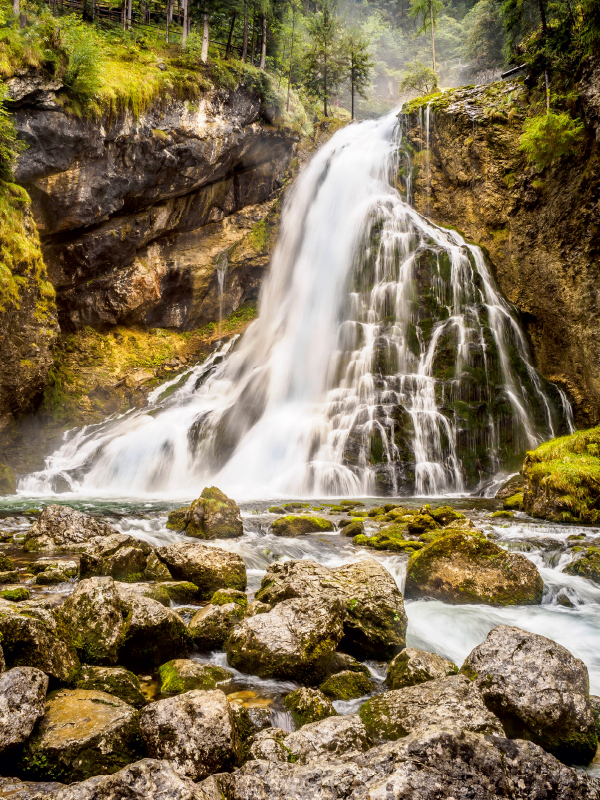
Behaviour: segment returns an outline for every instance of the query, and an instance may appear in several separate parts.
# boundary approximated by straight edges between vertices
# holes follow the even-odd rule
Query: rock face
[[[569,651],[551,640],[513,627],[499,626],[490,632],[485,642],[473,650],[462,667],[462,672],[473,679],[483,696],[486,704],[502,721],[507,734],[513,738],[530,739],[566,763],[587,764],[594,757],[598,743],[589,695],[588,671],[582,661],[573,657]]]
[[[114,773],[139,756],[139,714],[133,708],[117,698],[103,692],[84,690],[66,690],[62,689],[50,696],[46,705],[46,713],[33,735],[27,742],[22,759],[22,768],[27,775],[40,778],[70,781],[84,780],[94,775]]]
[[[340,645],[341,649],[359,658],[391,658],[404,646],[407,621],[401,595],[391,575],[379,563],[369,559],[364,559],[359,562],[331,570],[313,562],[304,560],[275,563],[269,567],[256,596],[259,601],[274,604],[290,598],[311,598],[316,603],[323,602],[327,598],[340,600],[343,604],[343,638]]]
[[[454,531],[437,538],[412,556],[408,563],[405,593],[408,598],[430,597],[457,604],[476,603],[503,605],[537,604],[541,602],[543,590],[543,581],[535,565],[521,554],[509,553],[488,540],[480,532]]]
[[[140,723],[143,737],[149,754],[153,757],[168,760],[179,774],[189,777],[193,780],[199,780],[213,773],[230,770],[237,764],[241,756],[241,744],[236,728],[232,711],[224,693],[220,690],[204,691],[193,690],[175,697],[149,704],[142,712]]]
[[[595,547],[590,547],[585,549],[582,555],[565,566],[564,573],[571,575],[577,575],[593,581],[598,584],[600,583],[600,549]]]
[[[135,674],[121,667],[95,667],[83,666],[75,687],[79,689],[101,691],[118,698],[129,705],[139,709],[146,705],[146,699],[142,693],[139,680]]]
[[[487,708],[477,687],[463,675],[454,675],[382,694],[367,701],[361,708],[359,713],[369,735],[379,741],[394,740],[418,730],[433,726],[449,726],[478,733],[503,735],[503,730],[499,720]]]
[[[175,579],[189,581],[199,587],[199,599],[210,599],[215,591],[223,587],[237,589],[243,591],[246,587],[246,569],[240,555],[197,543],[179,542],[174,544],[158,548],[156,552],[159,559],[166,564]]]
[[[65,549],[74,551],[94,538],[110,536],[116,532],[113,528],[91,516],[65,506],[55,505],[48,505],[42,512],[25,536],[24,545],[25,549],[32,551],[55,550]]]
[[[167,527],[177,530],[185,531],[186,535],[204,539],[227,538],[235,538],[243,535],[243,528],[240,510],[236,503],[215,487],[206,487],[199,498],[191,506],[170,513]]]
[[[0,675],[0,752],[27,740],[31,733],[35,724],[45,713],[45,702],[48,683],[48,678],[41,670],[30,667],[16,667]]]
[[[386,677],[386,683],[392,690],[414,685],[441,678],[457,673],[459,668],[450,661],[436,654],[412,648],[406,648],[397,655],[389,665]]]

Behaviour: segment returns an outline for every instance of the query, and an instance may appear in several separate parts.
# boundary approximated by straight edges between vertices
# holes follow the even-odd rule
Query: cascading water
[[[498,294],[481,250],[465,242],[457,233],[439,228],[420,216],[404,199],[396,184],[403,180],[410,194],[408,152],[401,155],[400,126],[394,115],[346,127],[319,150],[296,181],[286,200],[279,240],[260,300],[259,317],[237,343],[229,343],[191,373],[183,386],[165,400],[161,389],[152,393],[147,407],[70,434],[62,447],[49,459],[45,470],[21,481],[21,492],[53,492],[58,475],[76,491],[92,494],[193,493],[201,482],[212,481],[233,496],[461,493],[517,461],[525,449],[569,429],[568,402],[535,371],[513,308]]]

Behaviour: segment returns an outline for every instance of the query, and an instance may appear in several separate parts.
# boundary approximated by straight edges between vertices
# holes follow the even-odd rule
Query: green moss
[[[210,603],[216,605],[225,605],[233,602],[245,609],[248,605],[248,599],[246,593],[233,589],[221,589],[214,593],[210,600]]]
[[[519,492],[506,499],[503,504],[503,509],[507,511],[521,510],[523,507],[523,492]]]
[[[514,517],[514,513],[513,511],[505,510],[500,510],[493,512],[491,515],[492,518],[512,518]]]
[[[297,727],[329,717],[337,714],[330,701],[321,691],[313,689],[301,688],[286,695],[283,702],[285,706],[290,712]]]
[[[0,591],[0,598],[11,601],[16,602],[27,600],[31,597],[28,589],[24,587],[18,587],[13,589],[8,590]]]
[[[319,689],[325,695],[333,700],[348,700],[358,698],[371,693],[373,690],[373,684],[366,675],[361,672],[356,672],[347,670],[336,674],[330,677],[320,685]]]
[[[329,520],[324,518],[313,516],[284,516],[274,521],[272,525],[272,530],[276,535],[285,536],[295,536],[305,534],[320,532],[328,532],[334,530],[334,524]]]

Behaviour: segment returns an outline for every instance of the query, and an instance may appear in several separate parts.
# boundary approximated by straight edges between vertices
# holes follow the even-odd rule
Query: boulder
[[[324,677],[321,662],[336,649],[343,635],[342,621],[343,607],[339,599],[320,599],[306,598],[305,600],[293,599],[278,603],[272,611],[244,619],[232,633],[225,645],[229,663],[235,668],[267,678],[291,679],[309,683],[319,683]]]
[[[40,670],[32,667],[16,667],[0,675],[0,751],[22,743],[28,739],[36,723],[45,713],[46,692],[48,687],[48,676]]]
[[[140,725],[144,741],[151,757],[169,760],[178,773],[197,781],[213,773],[231,770],[240,762],[242,750],[241,743],[236,728],[233,713],[224,693],[218,689],[209,691],[189,691],[175,697],[151,703],[141,713]]]
[[[303,725],[300,729],[288,735],[282,742],[289,755],[287,760],[302,764],[317,760],[328,760],[339,759],[342,755],[345,760],[353,760],[358,753],[364,752],[373,746],[373,742],[368,735],[362,721],[358,715],[345,715],[343,716],[330,716],[324,719]]]
[[[207,690],[214,689],[220,684],[225,683],[233,678],[233,672],[213,664],[203,664],[187,659],[175,659],[161,665],[158,671],[160,683],[160,693],[164,695],[174,695],[193,690]]]
[[[231,603],[235,603],[245,609],[248,607],[248,598],[245,592],[230,588],[226,588],[217,590],[210,599],[210,603],[214,605],[223,605]]]
[[[132,583],[119,582],[119,590],[122,595],[127,594],[133,594],[150,598],[160,603],[165,607],[170,608],[172,602],[179,604],[186,604],[191,602],[197,598],[198,594],[198,587],[194,584],[188,581],[174,581],[170,580],[157,583],[138,582]]]
[[[172,576],[167,566],[159,560],[155,552],[151,552],[147,559],[143,575],[145,580],[158,582],[172,581]]]
[[[287,748],[283,745],[286,735],[285,731],[279,728],[271,727],[260,731],[250,737],[247,743],[247,754],[249,759],[259,759],[261,760],[288,763],[290,754]]]
[[[386,683],[391,690],[399,689],[458,673],[458,667],[450,661],[436,654],[412,648],[406,648],[397,655],[389,665],[386,677]]]
[[[30,593],[27,588],[16,584],[9,584],[0,589],[0,600],[3,600],[13,602],[21,602],[30,599]]]
[[[106,537],[116,533],[112,527],[92,516],[68,507],[59,505],[48,505],[43,511],[26,534],[23,544],[25,549],[31,551],[78,550],[89,541],[99,537]]]
[[[51,795],[59,789],[64,787],[62,783],[47,781],[22,781],[17,778],[0,777],[0,797],[12,800],[41,800]]]
[[[172,576],[177,580],[191,581],[199,588],[199,599],[209,600],[217,590],[223,588],[231,588],[244,591],[246,587],[246,569],[242,558],[238,555],[218,548],[191,542],[183,541],[159,548],[155,551],[160,560],[167,565]]]
[[[0,572],[11,572],[15,570],[15,564],[5,553],[0,550]]]
[[[72,690],[62,689],[50,695],[47,701],[45,714],[34,733],[25,745],[20,767],[27,776],[70,782],[86,779],[94,775],[114,773],[139,757],[139,712],[121,700],[104,692],[78,689]]]
[[[138,709],[146,705],[147,701],[142,692],[139,680],[135,674],[122,667],[111,667],[83,666],[76,684],[76,689],[93,690],[107,693]]]
[[[336,716],[337,713],[330,700],[321,691],[305,687],[301,687],[285,696],[284,701],[285,706],[290,712],[297,728],[309,723],[314,722],[332,716]]]
[[[310,598],[316,605],[335,598],[343,603],[343,638],[339,648],[358,658],[390,659],[404,647],[407,622],[402,596],[389,572],[378,562],[371,559],[365,559],[332,570],[309,560],[278,562],[270,565],[255,599],[274,605],[290,598]]]
[[[86,545],[81,553],[80,562],[80,575],[81,579],[93,576],[109,576],[121,581],[138,581],[143,579],[148,559],[152,553],[152,548],[145,542],[125,534],[116,533],[105,538],[96,540]]]
[[[334,524],[329,520],[325,518],[313,516],[291,516],[280,517],[273,522],[271,529],[274,534],[279,536],[292,537],[306,534],[330,532],[335,530]]]
[[[587,547],[572,561],[565,566],[564,572],[569,575],[584,577],[600,585],[600,548],[596,547]]]
[[[353,545],[358,546],[367,547],[372,549],[411,554],[416,550],[424,546],[424,542],[405,538],[406,528],[400,525],[391,525],[372,535],[358,535],[353,538]]]
[[[236,503],[215,487],[206,487],[200,497],[189,506],[170,513],[168,519],[167,527],[174,530],[185,531],[187,536],[196,537],[204,539],[227,538],[235,538],[243,535],[243,524],[240,510]]]
[[[394,740],[407,735],[416,730],[436,725],[447,726],[479,733],[503,735],[503,730],[499,720],[488,710],[477,687],[463,675],[455,675],[396,690],[386,692],[370,699],[360,709],[360,716],[370,736],[379,741]]]
[[[38,579],[43,575],[50,573],[62,573],[66,579],[77,577],[78,573],[78,565],[76,561],[68,560],[62,560],[49,557],[42,557],[36,561],[28,564],[26,570],[27,572],[36,576],[36,583],[44,583],[44,581]],[[59,581],[48,580],[47,583],[53,583]]]
[[[323,682],[319,688],[323,694],[333,700],[348,700],[358,698],[371,693],[373,690],[373,685],[370,679],[362,672],[355,672],[347,670],[333,675]]]
[[[441,526],[429,512],[421,510],[418,514],[411,516],[407,523],[407,528],[408,532],[415,535],[419,535],[428,531],[439,529]]]
[[[465,515],[455,511],[451,506],[446,505],[433,509],[426,505],[428,512],[436,522],[443,526],[447,526],[452,523],[465,519]]]
[[[89,664],[112,665],[117,663],[119,650],[124,641],[127,625],[126,619],[127,611],[112,577],[95,577],[82,580],[73,592],[60,607],[59,612],[72,636],[72,640],[79,656],[83,661]]]
[[[20,579],[20,575],[18,570],[13,570],[9,571],[0,572],[0,584],[14,584],[18,583]]]
[[[589,682],[587,667],[562,646],[545,637],[529,633],[518,628],[501,625],[492,630],[485,641],[473,650],[464,663],[461,671],[472,680],[481,692],[488,708],[501,719],[509,738],[530,739],[566,763],[588,764],[595,755],[598,742],[589,695]]]
[[[345,536],[352,537],[364,534],[364,522],[360,519],[354,519],[350,520],[342,520],[348,524],[343,525],[340,523],[341,528],[340,533]]]
[[[269,612],[273,607],[269,604],[263,603],[257,600],[254,600],[248,604],[246,615],[250,617],[255,615]]]
[[[407,569],[405,596],[412,599],[429,597],[456,604],[481,603],[492,605],[519,605],[540,603],[543,591],[543,581],[535,565],[521,554],[507,552],[489,540],[479,531],[453,531],[439,537],[411,556]]]
[[[234,627],[244,616],[244,607],[235,603],[231,602],[223,605],[208,604],[194,615],[189,623],[188,628],[196,646],[201,650],[209,650],[221,648],[226,640],[233,631]]]

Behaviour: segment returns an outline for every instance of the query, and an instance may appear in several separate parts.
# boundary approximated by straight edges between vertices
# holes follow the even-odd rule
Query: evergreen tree
[[[421,21],[421,26],[418,33],[426,32],[427,30],[431,30],[432,61],[433,67],[433,71],[437,73],[435,49],[435,37],[434,30],[437,23],[437,18],[439,11],[443,8],[443,4],[442,0],[411,0],[411,7],[410,16]]]
[[[322,0],[319,11],[307,22],[307,47],[303,61],[304,84],[308,92],[323,103],[324,116],[328,117],[328,105],[338,89],[345,76],[345,61],[341,25],[336,13],[332,0]]]
[[[343,47],[346,57],[347,76],[350,84],[351,98],[351,118],[355,119],[355,93],[359,94],[363,99],[367,99],[366,90],[370,82],[370,78],[375,62],[371,59],[368,47],[368,41],[357,29],[353,29],[347,35],[343,43]]]

